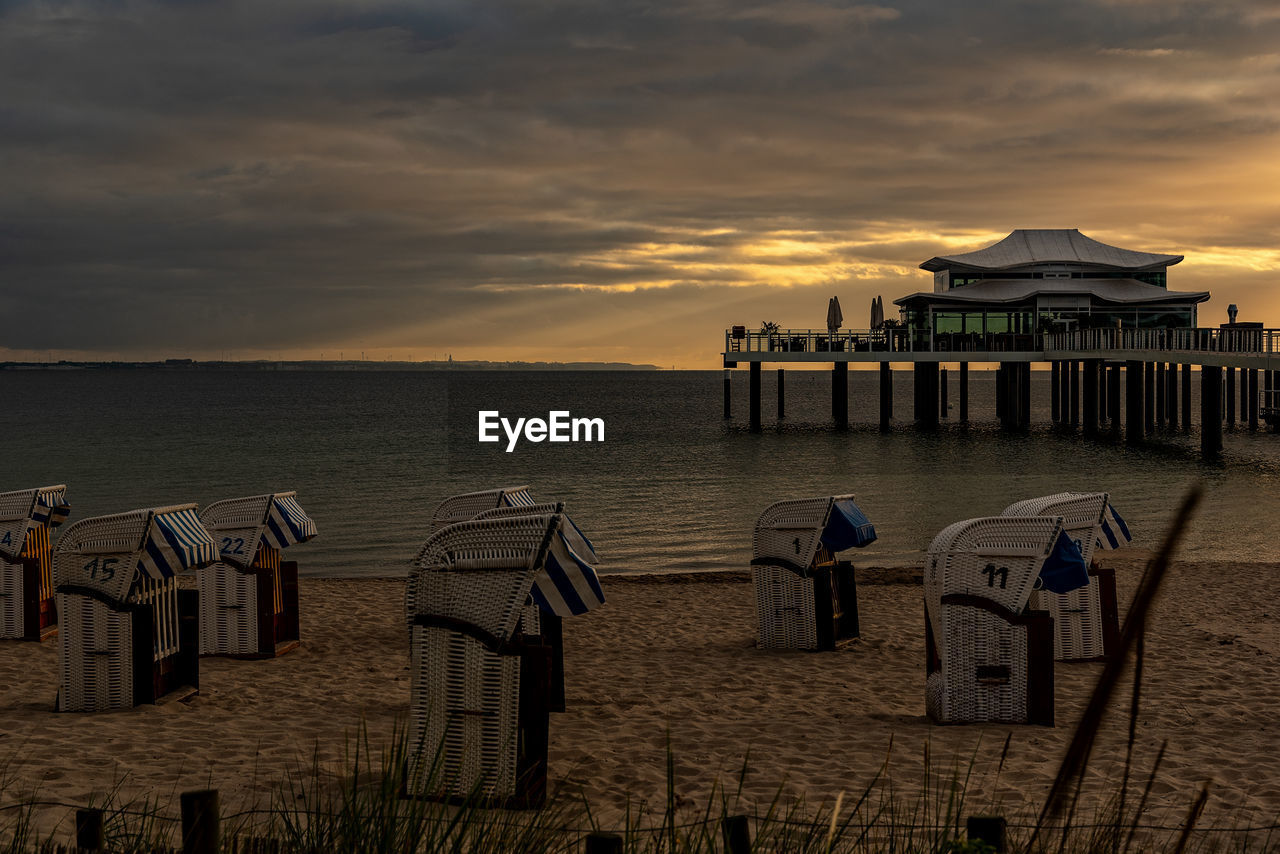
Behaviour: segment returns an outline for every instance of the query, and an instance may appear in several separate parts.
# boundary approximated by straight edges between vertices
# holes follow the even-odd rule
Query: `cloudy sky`
[[[840,296],[848,326],[861,326],[873,295],[891,299],[932,286],[922,260],[991,243],[1015,228],[1068,227],[1127,248],[1187,255],[1170,273],[1170,288],[1213,291],[1200,322],[1218,324],[1233,301],[1245,318],[1280,326],[1280,15],[1274,0],[908,1],[875,5],[815,0],[536,0],[532,2],[331,0],[0,2],[0,315],[6,319],[1,358],[334,357],[614,360],[716,368],[726,325],[823,326],[828,296]]]

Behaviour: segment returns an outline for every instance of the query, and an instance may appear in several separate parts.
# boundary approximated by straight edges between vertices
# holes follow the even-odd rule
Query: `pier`
[[[1103,329],[1042,333],[938,333],[892,326],[873,330],[784,329],[756,332],[738,326],[724,331],[724,415],[732,418],[730,370],[744,364],[749,370],[749,429],[761,430],[761,366],[778,365],[777,402],[779,419],[785,411],[784,369],[787,364],[831,364],[833,424],[839,429],[848,426],[848,371],[850,363],[879,364],[879,426],[887,432],[893,421],[893,364],[912,364],[914,372],[913,422],[919,429],[935,429],[947,407],[946,365],[956,365],[959,373],[959,421],[968,421],[968,372],[970,363],[996,363],[996,409],[1003,429],[1025,431],[1031,424],[1031,369],[1034,364],[1049,365],[1052,421],[1088,436],[1140,444],[1157,430],[1192,429],[1192,382],[1199,381],[1201,451],[1206,460],[1221,457],[1224,425],[1280,429],[1280,330],[1229,324],[1219,328]]]

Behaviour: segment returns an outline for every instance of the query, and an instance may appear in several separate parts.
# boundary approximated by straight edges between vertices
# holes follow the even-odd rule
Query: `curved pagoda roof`
[[[981,281],[942,293],[926,292],[916,293],[894,300],[894,304],[904,307],[941,306],[962,306],[974,304],[1014,304],[1023,303],[1041,296],[1087,296],[1099,303],[1121,305],[1147,305],[1201,303],[1211,298],[1209,292],[1184,292],[1172,291],[1131,279],[1104,279],[1082,280],[1060,279],[1004,279]]]
[[[960,267],[982,270],[1006,270],[1046,263],[1076,263],[1111,269],[1137,271],[1167,267],[1182,261],[1184,256],[1141,252],[1108,245],[1084,235],[1077,229],[1018,229],[991,246],[971,252],[946,256],[936,256],[921,264],[922,269],[935,272]]]

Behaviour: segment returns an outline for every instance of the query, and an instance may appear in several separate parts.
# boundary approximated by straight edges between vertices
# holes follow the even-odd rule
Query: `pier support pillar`
[[[752,361],[750,365],[749,384],[749,431],[754,432],[761,432],[761,363]]]
[[[960,402],[959,421],[962,423],[968,423],[968,394],[969,366],[967,362],[960,362],[959,388]]]
[[[1005,395],[1007,383],[1006,380],[1006,368],[1005,364],[1001,363],[997,365],[995,377],[995,406],[997,419],[1001,421],[1002,426],[1007,426],[1005,423]]]
[[[1118,441],[1121,436],[1122,417],[1121,412],[1121,367],[1118,362],[1110,366],[1108,370],[1108,402],[1107,406],[1110,421],[1109,425],[1112,438]]]
[[[1236,415],[1235,372],[1235,368],[1229,366],[1225,368],[1225,391],[1226,413],[1226,421],[1229,428],[1234,428],[1236,420]]]
[[[938,426],[938,362],[917,362],[914,367],[915,403],[914,419],[918,428],[933,429]]]
[[[1192,378],[1191,363],[1186,363],[1181,366],[1181,374],[1182,398],[1181,402],[1182,416],[1182,428],[1185,433],[1190,431],[1192,420]]]
[[[777,377],[777,420],[782,421],[785,417],[785,382],[784,369],[778,368],[776,373]]]
[[[847,428],[848,424],[848,362],[841,362],[833,363],[832,378],[833,415],[837,427],[841,429]]]
[[[1055,360],[1051,362],[1051,374],[1050,381],[1051,389],[1050,393],[1051,399],[1051,419],[1052,423],[1057,424],[1061,423],[1062,417],[1061,412],[1060,389],[1060,362]]]
[[[893,408],[893,380],[890,362],[880,362],[880,408],[879,412],[881,433],[890,431]]]
[[[1166,407],[1166,386],[1165,363],[1158,362],[1154,364],[1155,374],[1155,413],[1156,427],[1163,432],[1166,425],[1167,416]]]
[[[1019,429],[1028,431],[1031,421],[1031,366],[1030,361],[1016,364],[1019,392]]]
[[[944,367],[939,367],[939,409],[941,419],[945,420],[949,418],[948,381],[948,370]]]
[[[1105,361],[1097,360],[1097,407],[1099,424],[1107,418],[1108,404],[1109,395],[1107,381],[1108,373]]]
[[[1248,418],[1248,426],[1251,431],[1256,431],[1258,428],[1259,414],[1258,397],[1258,369],[1247,369]]]
[[[1068,375],[1069,385],[1069,409],[1070,425],[1073,429],[1080,425],[1080,398],[1079,367],[1080,363],[1072,359],[1069,363]]]
[[[731,398],[731,375],[732,373],[730,369],[725,369],[723,381],[723,419],[728,420],[732,419]]]
[[[1166,374],[1166,419],[1170,430],[1178,430],[1178,406],[1177,401],[1178,385],[1177,381],[1178,375],[1178,363],[1168,363]]]
[[[1098,432],[1099,377],[1101,364],[1100,360],[1093,359],[1083,361],[1083,427],[1084,435],[1088,437],[1095,437]]]
[[[1125,420],[1125,439],[1128,444],[1139,444],[1145,439],[1145,420],[1143,411],[1144,393],[1144,364],[1139,361],[1127,361],[1125,365],[1126,405]]]
[[[1220,457],[1222,449],[1222,367],[1205,365],[1201,369],[1202,384],[1201,393],[1201,442],[1202,456],[1206,459],[1211,460]]]
[[[1147,436],[1156,432],[1156,362],[1147,362],[1143,366],[1144,380],[1143,390],[1146,395],[1143,399],[1143,415],[1147,419],[1142,423],[1147,425]]]

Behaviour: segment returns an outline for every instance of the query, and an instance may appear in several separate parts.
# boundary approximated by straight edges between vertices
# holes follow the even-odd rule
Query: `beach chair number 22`
[[[236,537],[223,537],[220,549],[221,554],[234,554],[238,555],[244,553],[244,538]]]
[[[91,579],[100,579],[104,581],[108,581],[112,579],[116,573],[115,565],[119,562],[118,558],[109,557],[107,558],[94,558],[83,566],[82,571],[87,572]]]
[[[988,587],[995,587],[995,579],[998,574],[1000,578],[999,588],[1006,589],[1007,579],[1009,571],[1007,567],[1001,567],[997,568],[994,564],[989,564],[981,571],[988,576]]]

